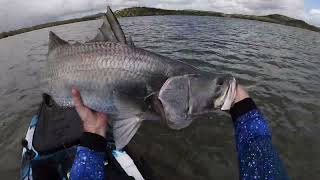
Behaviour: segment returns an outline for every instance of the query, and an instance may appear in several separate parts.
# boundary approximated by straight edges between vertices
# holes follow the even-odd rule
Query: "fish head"
[[[229,91],[230,89],[236,82],[234,77],[230,75],[224,75],[222,76],[212,76],[214,77],[206,76],[196,76],[190,77],[189,88],[189,113],[194,115],[201,114],[214,111],[214,110],[222,107],[225,103],[225,101],[230,99],[229,96],[230,96]]]
[[[169,126],[174,129],[180,129],[186,127],[191,123],[195,116],[200,115],[214,111],[214,109],[219,107],[223,105],[225,100],[228,95],[228,91],[230,87],[230,84],[235,83],[234,78],[230,75],[218,77],[214,77],[199,75],[183,75],[169,78],[164,84],[160,90],[158,94],[158,98],[161,103],[161,108],[163,109],[162,118],[166,120]]]

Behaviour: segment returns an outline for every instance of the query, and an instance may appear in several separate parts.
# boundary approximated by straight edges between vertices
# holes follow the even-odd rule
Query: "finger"
[[[75,88],[73,86],[72,91],[72,97],[74,105],[79,114],[81,114],[81,112],[85,111],[86,107],[85,107],[81,98],[80,92]]]

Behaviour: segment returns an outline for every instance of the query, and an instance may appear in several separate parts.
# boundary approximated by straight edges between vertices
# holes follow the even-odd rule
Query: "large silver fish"
[[[70,44],[51,32],[49,36],[49,49],[47,61],[47,74],[45,80],[47,85],[44,91],[53,97],[57,104],[69,107],[73,106],[71,95],[71,87],[76,86],[80,91],[85,105],[96,111],[108,113],[113,118],[113,133],[117,149],[123,148],[130,140],[134,135],[141,124],[142,120],[151,120],[162,119],[167,121],[169,126],[174,129],[180,129],[186,127],[192,122],[193,116],[211,111],[215,108],[220,107],[228,100],[228,92],[235,89],[235,81],[233,77],[229,76],[217,76],[212,73],[201,71],[192,66],[186,64],[145,50],[134,46],[131,38],[126,38],[116,18],[109,6],[102,25],[97,36],[89,42],[83,43]]]

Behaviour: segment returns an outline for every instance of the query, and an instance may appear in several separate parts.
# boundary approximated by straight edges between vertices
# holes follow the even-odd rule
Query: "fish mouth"
[[[218,91],[218,94],[220,94],[214,101],[214,108],[217,109],[225,110],[229,110],[232,104],[235,97],[236,84],[236,79],[232,76],[228,76],[221,79],[219,79],[217,83],[220,88]],[[222,84],[221,82],[222,80]]]

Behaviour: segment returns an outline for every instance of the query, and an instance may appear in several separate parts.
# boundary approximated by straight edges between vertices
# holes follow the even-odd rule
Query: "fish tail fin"
[[[130,141],[133,137],[141,125],[141,124],[143,120],[139,117],[137,116],[129,118],[120,120],[118,119],[113,122],[113,137],[115,142],[116,148],[117,149],[121,149],[125,147]]]

